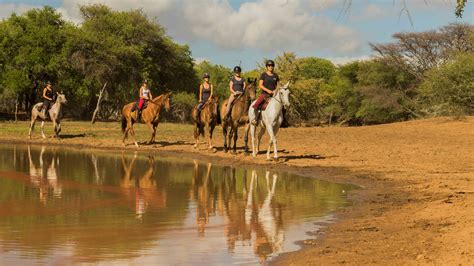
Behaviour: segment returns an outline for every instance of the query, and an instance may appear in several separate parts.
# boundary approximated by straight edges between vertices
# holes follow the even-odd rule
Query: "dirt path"
[[[379,264],[383,263],[396,264],[463,264],[472,265],[474,261],[474,116],[460,121],[447,118],[442,118],[364,127],[295,128],[283,129],[279,136],[280,161],[267,163],[263,153],[255,160],[241,153],[234,155],[192,149],[192,131],[190,125],[163,124],[158,127],[157,144],[140,148],[150,151],[216,161],[220,163],[243,166],[247,165],[288,171],[319,178],[357,184],[365,188],[352,193],[353,206],[340,211],[340,221],[321,232],[319,240],[310,242],[302,251],[282,255],[273,263],[280,264]],[[37,134],[32,142],[122,149],[118,123],[101,123],[91,126],[86,122],[65,122],[63,126],[64,140],[50,139],[41,140]],[[0,142],[24,142],[27,131],[27,123],[0,123]],[[141,141],[147,140],[149,133],[143,126],[136,130]],[[222,145],[221,129],[217,127],[215,146]],[[266,148],[266,138],[261,146]],[[130,145],[124,149],[136,149]]]

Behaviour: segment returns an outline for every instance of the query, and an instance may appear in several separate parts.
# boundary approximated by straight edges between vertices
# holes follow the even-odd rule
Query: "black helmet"
[[[203,79],[206,78],[210,78],[210,75],[208,73],[204,73],[203,75]]]
[[[235,66],[233,70],[234,73],[240,73],[242,70],[240,66]]]
[[[52,85],[52,83],[48,80],[46,83],[46,85]]]
[[[266,62],[266,66],[275,66],[275,64],[273,60],[267,60]]]

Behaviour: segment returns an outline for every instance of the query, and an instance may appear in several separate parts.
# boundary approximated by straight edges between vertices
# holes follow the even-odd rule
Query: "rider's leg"
[[[44,119],[47,119],[48,115],[48,111],[49,111],[50,104],[49,100],[45,100],[43,103],[43,111],[42,109]]]
[[[258,98],[252,107],[253,107],[255,114],[255,119],[250,122],[255,125],[257,124],[258,116],[258,110],[261,104],[262,104],[266,97],[266,94],[262,93]]]
[[[235,99],[235,95],[232,93],[229,98],[228,102],[227,103],[226,109],[223,119],[225,121],[227,120],[232,106],[232,104]]]
[[[137,115],[137,121],[140,122],[141,118],[142,109],[145,101],[143,98],[140,98],[138,106]]]

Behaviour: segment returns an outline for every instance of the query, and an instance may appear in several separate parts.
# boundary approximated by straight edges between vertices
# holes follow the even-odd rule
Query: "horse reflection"
[[[284,238],[284,233],[281,229],[281,215],[276,208],[272,208],[271,203],[275,194],[275,190],[278,177],[275,173],[270,179],[270,172],[266,171],[265,175],[266,195],[261,205],[255,198],[256,195],[261,195],[263,191],[259,191],[257,171],[253,170],[252,172],[249,189],[244,186],[243,193],[246,203],[245,207],[243,211],[244,219],[246,225],[249,229],[250,239],[254,239],[252,245],[255,253],[261,260],[263,262],[267,259],[269,255],[282,251],[282,246]]]
[[[196,202],[196,222],[198,229],[198,236],[205,236],[205,228],[209,221],[209,214],[215,214],[215,204],[216,200],[213,193],[212,194],[214,185],[211,176],[212,163],[207,164],[206,172],[204,176],[199,175],[199,163],[195,160],[192,162],[194,163],[192,181],[192,187],[190,195],[190,198]]]
[[[34,162],[31,150],[31,146],[28,146],[28,156],[29,166],[30,182],[35,186],[39,188],[39,200],[45,205],[51,191],[54,197],[61,197],[62,193],[62,187],[58,181],[58,176],[57,169],[59,165],[59,157],[56,156],[54,152],[51,161],[49,164],[46,161],[45,150],[45,146],[42,146],[39,156],[39,166]]]
[[[154,156],[148,156],[148,167],[144,174],[132,175],[133,170],[138,156],[137,156],[136,152],[130,163],[127,163],[123,154],[122,155],[122,165],[124,172],[124,174],[120,182],[120,187],[128,189],[124,191],[128,198],[133,198],[135,214],[137,219],[142,219],[144,214],[145,214],[150,206],[154,208],[161,208],[166,206],[166,193],[165,189],[157,190],[156,180],[154,178]]]

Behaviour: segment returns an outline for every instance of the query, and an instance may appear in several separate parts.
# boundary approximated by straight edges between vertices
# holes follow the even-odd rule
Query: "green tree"
[[[467,53],[458,55],[456,60],[447,63],[436,69],[431,70],[427,75],[427,77],[419,87],[418,90],[421,99],[423,111],[429,115],[457,115],[461,114],[474,115],[474,53]]]
[[[220,100],[227,98],[230,94],[228,85],[229,81],[232,76],[232,70],[228,68],[221,65],[216,65],[211,63],[206,60],[195,66],[196,76],[197,79],[202,80],[202,76],[207,73],[211,76],[210,81],[212,85],[213,83],[214,89],[214,93],[219,96]],[[194,90],[196,95],[199,93],[199,89],[198,82],[195,86]]]

